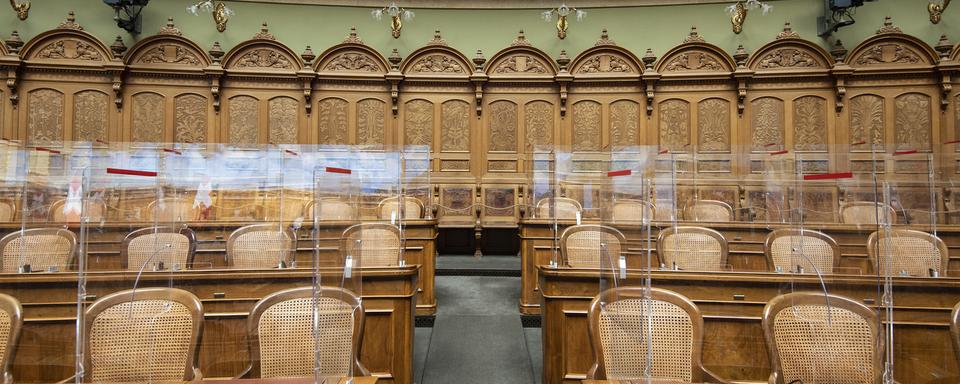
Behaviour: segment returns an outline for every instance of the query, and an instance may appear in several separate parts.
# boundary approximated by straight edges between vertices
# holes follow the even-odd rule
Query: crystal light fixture
[[[210,12],[216,24],[217,30],[222,33],[226,30],[226,25],[229,20],[235,13],[234,11],[223,3],[219,1],[215,3],[211,0],[201,0],[196,3],[187,7],[187,12],[197,16],[202,12]]]
[[[564,3],[558,7],[541,13],[543,20],[547,22],[552,22],[555,14],[557,18],[556,26],[557,30],[557,35],[559,39],[565,39],[567,34],[568,22],[567,17],[572,14],[576,14],[577,21],[581,21],[586,16],[587,12],[573,7],[569,7]]]
[[[385,14],[391,17],[391,26],[392,36],[398,39],[401,35],[401,30],[403,26],[402,20],[411,21],[415,16],[414,12],[398,6],[394,1],[390,5],[383,8],[373,10],[371,13],[374,18],[380,21]]]
[[[765,2],[758,0],[741,0],[725,8],[727,12],[731,15],[731,22],[733,31],[736,35],[741,33],[749,10],[760,9],[764,15],[771,11],[773,7]]]

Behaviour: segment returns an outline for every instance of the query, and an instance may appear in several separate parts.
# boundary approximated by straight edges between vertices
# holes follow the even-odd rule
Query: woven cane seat
[[[168,269],[176,268],[185,269],[191,266],[196,245],[193,231],[187,228],[177,229],[169,227],[150,227],[131,232],[124,240],[124,247],[125,255],[123,259],[126,269],[137,271],[147,263],[146,270],[161,263]]]
[[[77,241],[76,236],[68,230],[51,228],[39,228],[19,231],[7,235],[0,239],[0,252],[2,252],[2,272],[17,272],[21,265],[29,264],[32,270],[38,271],[56,267],[64,270],[72,265]]]
[[[23,318],[23,310],[19,301],[13,297],[5,294],[0,293],[0,383],[11,384],[14,382],[11,371],[13,358],[16,354],[17,346],[22,326]]]
[[[713,200],[697,200],[692,204],[687,206],[685,210],[685,218],[691,221],[714,222],[729,222],[734,220],[733,208],[725,202]]]
[[[228,265],[237,268],[274,268],[282,261],[287,264],[292,260],[296,247],[296,236],[290,229],[273,224],[258,224],[240,228],[234,231],[230,236],[227,243],[227,255]]]
[[[611,216],[613,222],[640,222],[644,224],[653,220],[656,216],[656,210],[652,203],[644,201],[623,199],[625,200],[619,200],[613,205]]]
[[[859,201],[842,204],[840,208],[840,214],[841,222],[848,224],[871,225],[877,225],[879,217],[880,223],[896,224],[897,215],[893,208],[886,204],[881,202],[875,202]]]
[[[576,268],[599,268],[603,265],[610,266],[615,266],[621,253],[622,246],[625,242],[624,235],[618,230],[611,227],[596,225],[579,225],[567,228],[561,236],[561,251],[562,261],[564,265]],[[602,244],[606,244],[607,256],[602,253]],[[600,261],[605,257],[611,258],[607,262]]]
[[[307,213],[307,216],[312,219],[315,209],[317,212],[317,216],[320,221],[348,221],[356,219],[356,211],[355,206],[346,201],[335,199],[320,199],[315,207],[312,202],[307,208],[310,212]]]
[[[834,268],[839,264],[840,252],[836,241],[825,234],[816,231],[785,229],[775,231],[768,235],[765,245],[765,251],[769,262],[775,270],[784,271],[797,271],[797,266],[802,267],[804,273],[814,274],[818,272],[825,274],[834,273]]]
[[[582,214],[582,207],[579,202],[570,198],[559,197],[555,198],[546,198],[539,200],[536,206],[536,215],[540,218],[554,218],[558,220],[575,220],[578,214]]]
[[[399,205],[400,197],[392,197],[381,200],[378,206],[378,217],[382,220],[388,220],[392,218],[401,218],[399,211]],[[423,204],[419,199],[409,196],[402,196],[404,204],[403,218],[412,219],[417,219],[422,218],[424,209]]]
[[[904,229],[876,231],[868,238],[868,253],[873,265],[877,266],[879,273],[884,276],[896,276],[904,274],[910,276],[930,276],[929,270],[934,270],[942,276],[946,275],[949,258],[948,249],[945,244],[940,238],[924,232]]]
[[[375,267],[398,266],[401,258],[401,234],[399,228],[393,225],[382,223],[364,223],[351,226],[344,230],[341,241],[341,255],[350,255],[359,261],[357,265],[364,267]]]

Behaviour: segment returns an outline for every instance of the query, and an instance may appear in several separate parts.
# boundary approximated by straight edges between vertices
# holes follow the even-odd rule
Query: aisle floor
[[[415,384],[481,383],[526,384],[541,382],[542,360],[539,328],[523,328],[517,307],[520,289],[520,279],[516,277],[486,276],[437,276],[435,281],[438,304],[438,311],[433,328],[416,328],[414,351]],[[504,260],[490,259],[491,264],[502,265]]]

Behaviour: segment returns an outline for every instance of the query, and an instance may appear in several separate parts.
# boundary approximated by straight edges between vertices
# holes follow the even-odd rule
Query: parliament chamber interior
[[[0,12],[0,383],[67,383],[442,384],[453,383],[636,384],[640,383],[907,384],[960,383],[960,43],[960,11],[947,0],[603,0],[559,1],[481,0],[12,0]]]

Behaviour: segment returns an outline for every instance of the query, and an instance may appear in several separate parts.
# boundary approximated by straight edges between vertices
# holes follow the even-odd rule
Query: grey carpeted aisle
[[[522,326],[517,306],[520,289],[520,279],[516,277],[474,276],[436,276],[436,290],[439,307],[433,330],[419,328],[415,348],[417,357],[425,360],[422,369],[416,369],[415,382],[423,384],[473,383],[524,383],[534,383],[540,375],[534,373],[534,367],[539,370],[539,358],[532,359],[528,346],[528,336]],[[539,335],[535,333],[529,341],[539,343]]]

